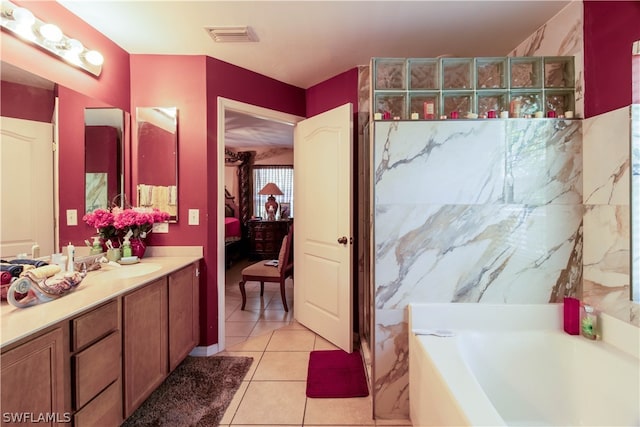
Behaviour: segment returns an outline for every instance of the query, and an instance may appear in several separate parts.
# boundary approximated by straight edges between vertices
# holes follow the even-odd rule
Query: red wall
[[[12,3],[29,8],[40,20],[56,23],[66,35],[79,39],[85,46],[100,51],[105,59],[101,75],[97,77],[71,65],[37,47],[4,32],[0,38],[0,46],[2,54],[2,60],[47,79],[126,111],[130,111],[129,54],[113,42],[55,1],[26,1],[16,0]]]
[[[178,190],[179,220],[177,224],[171,224],[169,234],[151,234],[149,243],[153,245],[192,245],[204,247],[204,258],[200,278],[201,322],[201,336],[200,345],[208,346],[218,342],[217,271],[217,167],[217,98],[220,96],[293,114],[304,115],[304,90],[283,83],[215,59],[203,56],[131,55],[131,104],[134,111],[136,107],[178,107]],[[188,226],[186,220],[189,209],[200,209],[200,226]],[[136,158],[136,130],[134,125],[132,156]],[[134,170],[133,175],[134,187],[139,178]]]
[[[84,107],[116,107],[130,112],[129,54],[103,35],[54,1],[23,1],[17,0],[13,3],[29,8],[40,19],[46,22],[56,22],[68,36],[77,38],[86,46],[100,51],[105,59],[102,74],[98,77],[76,68],[33,45],[24,42],[17,38],[3,32],[0,38],[0,49],[2,53],[2,60],[49,80],[58,84],[59,106],[59,128],[60,212],[60,242],[63,247],[69,242],[82,246],[85,238],[96,232],[79,220],[78,226],[66,226],[65,213],[67,209],[76,209],[80,220],[84,211]]]
[[[11,82],[1,81],[0,88],[0,115],[2,116],[41,122],[51,123],[54,109],[54,91],[46,89],[33,87]]]
[[[630,105],[632,101],[632,46],[633,42],[640,39],[640,1],[584,1],[584,43],[585,117],[590,117]]]
[[[358,69],[356,67],[309,88],[306,90],[306,116],[311,117],[349,102],[353,103],[353,112],[355,117],[357,117],[358,107]]]

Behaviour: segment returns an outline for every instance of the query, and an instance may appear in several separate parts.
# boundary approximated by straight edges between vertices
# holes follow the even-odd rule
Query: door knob
[[[346,245],[348,241],[348,238],[345,236],[343,236],[339,238],[338,237],[337,242],[340,244]]]

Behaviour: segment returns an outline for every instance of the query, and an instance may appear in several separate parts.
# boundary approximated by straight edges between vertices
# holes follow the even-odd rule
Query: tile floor
[[[240,261],[227,270],[226,293],[226,350],[219,355],[251,356],[255,360],[221,421],[221,426],[401,426],[411,425],[407,420],[372,420],[372,397],[343,399],[315,399],[306,397],[306,378],[309,355],[312,350],[333,350],[335,346],[293,320],[293,291],[291,282],[287,282],[287,302],[290,309],[289,314],[283,310],[278,284],[266,284],[263,299],[259,295],[259,285],[256,281],[247,283],[247,305],[244,311],[240,310],[241,298],[238,285],[241,269],[251,262]]]

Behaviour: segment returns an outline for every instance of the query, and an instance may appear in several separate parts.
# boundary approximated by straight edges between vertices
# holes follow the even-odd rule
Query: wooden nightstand
[[[248,223],[249,245],[249,257],[255,259],[277,259],[283,238],[288,232],[293,220],[277,220],[273,221],[263,220],[250,220]]]

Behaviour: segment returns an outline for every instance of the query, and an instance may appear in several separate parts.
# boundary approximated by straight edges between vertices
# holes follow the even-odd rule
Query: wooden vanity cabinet
[[[122,299],[123,320],[124,370],[124,417],[128,418],[164,380],[197,344],[199,333],[198,289],[199,289],[197,264],[192,264],[125,295]]]
[[[197,345],[199,337],[199,293],[198,272],[195,266],[189,266],[169,275],[168,297],[169,329],[169,372],[173,371]]]
[[[122,421],[122,396],[121,383],[122,349],[120,329],[120,301],[116,299],[71,320],[71,365],[72,405],[74,412],[74,427],[102,425],[119,425]]]
[[[123,322],[124,404],[124,418],[129,417],[152,392],[161,384],[168,374],[168,321],[167,278],[163,277],[122,297]]]
[[[66,364],[65,359],[65,344],[68,340],[62,327],[57,327],[16,347],[2,353],[2,362],[0,378],[1,389],[0,396],[2,411],[1,425],[19,425],[34,423],[37,419],[31,419],[13,420],[9,417],[41,417],[51,417],[46,421],[37,421],[37,425],[67,425],[71,421],[70,416],[65,407],[65,394],[66,390],[65,379]]]

